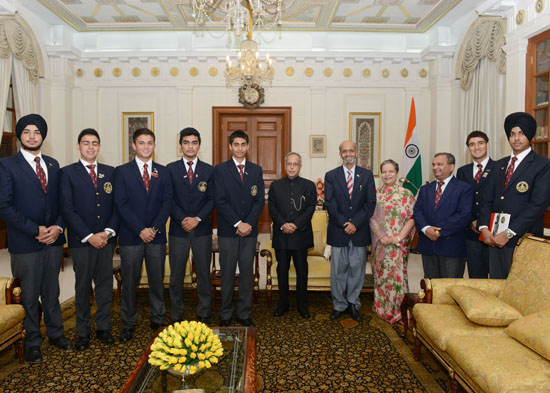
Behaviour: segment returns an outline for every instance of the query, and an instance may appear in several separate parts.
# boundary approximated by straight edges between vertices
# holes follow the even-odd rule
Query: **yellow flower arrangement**
[[[151,365],[159,366],[161,370],[172,368],[177,371],[184,373],[189,366],[189,374],[193,374],[202,368],[210,368],[212,364],[216,364],[223,353],[223,348],[218,336],[214,334],[212,330],[203,323],[195,321],[182,321],[169,326],[162,331],[153,342],[148,360]]]

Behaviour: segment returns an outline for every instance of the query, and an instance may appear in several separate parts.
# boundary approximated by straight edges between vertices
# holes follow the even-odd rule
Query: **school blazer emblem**
[[[206,193],[207,187],[207,182],[203,181],[201,181],[198,185],[198,187],[199,191],[204,193],[205,191]]]
[[[107,182],[105,183],[103,188],[104,188],[105,193],[110,194],[111,194],[113,188],[111,183],[109,182]]]
[[[251,188],[251,194],[252,196],[256,196],[258,192],[258,187],[255,185],[254,184]]]
[[[521,193],[522,193],[526,192],[529,188],[529,186],[527,182],[523,181],[520,181],[516,186],[517,191]]]

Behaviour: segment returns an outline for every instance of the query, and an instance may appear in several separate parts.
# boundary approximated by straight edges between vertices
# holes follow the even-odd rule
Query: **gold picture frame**
[[[379,176],[379,170],[381,150],[381,112],[349,112],[349,139],[353,141],[357,144],[357,165],[371,170],[375,176]]]
[[[154,132],[154,112],[122,112],[122,129],[123,151],[123,162],[128,162],[134,159],[135,155],[135,152],[132,146],[133,140],[133,134],[137,129],[144,128],[148,128]]]
[[[310,135],[309,140],[310,138],[310,158],[322,158],[326,157],[326,135]]]

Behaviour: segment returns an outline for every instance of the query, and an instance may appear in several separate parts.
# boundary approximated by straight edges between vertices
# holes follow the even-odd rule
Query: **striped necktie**
[[[350,170],[348,170],[347,173],[347,186],[350,199],[351,199],[353,190],[353,178]]]

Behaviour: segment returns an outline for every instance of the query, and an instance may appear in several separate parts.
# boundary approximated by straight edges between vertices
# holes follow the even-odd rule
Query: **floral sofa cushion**
[[[543,310],[550,309],[550,262],[550,243],[535,241],[523,241],[519,247],[516,247],[510,272],[508,277],[505,282],[502,292],[499,297],[505,302],[515,308],[523,315],[528,315]]]
[[[447,291],[459,305],[469,320],[476,323],[487,326],[506,326],[523,316],[514,308],[493,295],[488,294],[476,288],[459,285],[452,285],[447,288]]]
[[[12,328],[18,324],[22,322],[25,316],[25,312],[22,306],[18,304],[11,304],[7,305],[3,304],[5,305],[0,305],[0,332],[6,331]]]
[[[550,362],[517,341],[509,337],[503,336],[482,337],[476,336],[454,336],[447,341],[447,352],[458,366],[484,391],[488,393],[515,393],[524,392],[537,393],[550,392]]]
[[[544,310],[539,312],[528,315],[510,324],[507,330],[508,335],[512,337],[550,361],[550,310]]]
[[[458,335],[492,336],[496,335],[505,336],[505,328],[499,327],[482,326],[474,323],[467,319],[459,306],[455,305],[417,303],[413,309],[413,315],[417,323],[418,328],[423,331],[440,350],[447,351],[447,341],[452,337]]]

